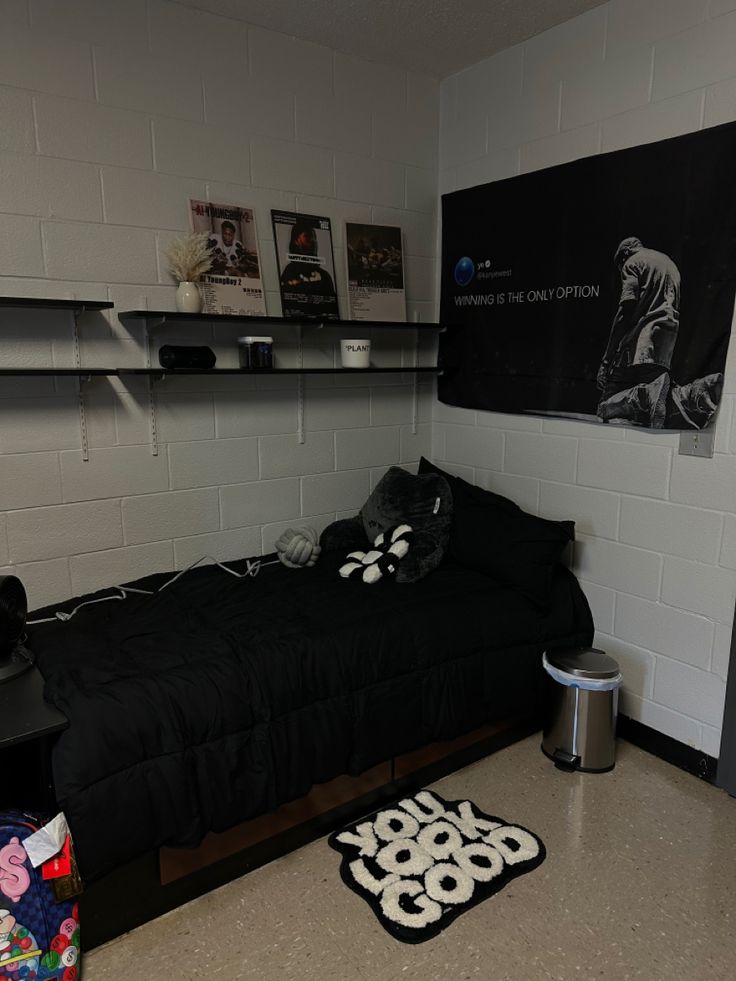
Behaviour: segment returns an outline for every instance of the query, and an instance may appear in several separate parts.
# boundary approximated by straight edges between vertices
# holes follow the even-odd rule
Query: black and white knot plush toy
[[[407,553],[414,540],[412,526],[405,524],[400,524],[381,533],[375,538],[373,549],[367,552],[354,551],[347,555],[348,562],[339,569],[341,577],[360,579],[364,582],[370,584],[377,582],[382,578],[395,575],[400,561]]]

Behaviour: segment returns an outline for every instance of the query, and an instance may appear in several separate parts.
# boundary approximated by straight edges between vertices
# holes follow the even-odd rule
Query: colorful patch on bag
[[[32,867],[22,842],[38,828],[22,815],[0,815],[0,845],[0,981],[75,981],[79,978],[80,938],[78,904],[69,901],[57,903],[50,883],[43,880],[41,871]]]

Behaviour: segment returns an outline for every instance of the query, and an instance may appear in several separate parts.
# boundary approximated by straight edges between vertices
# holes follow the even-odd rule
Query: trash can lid
[[[616,677],[619,672],[619,665],[613,658],[600,649],[584,647],[566,648],[546,652],[547,659],[550,665],[575,677],[593,679],[604,679]]]

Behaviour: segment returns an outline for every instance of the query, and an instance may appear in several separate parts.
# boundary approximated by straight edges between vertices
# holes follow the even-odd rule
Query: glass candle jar
[[[240,368],[262,369],[273,368],[273,337],[261,336],[246,336],[238,338],[239,358]]]

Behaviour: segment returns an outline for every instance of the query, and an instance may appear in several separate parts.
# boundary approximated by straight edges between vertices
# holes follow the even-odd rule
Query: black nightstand
[[[43,678],[35,667],[23,674],[0,685],[0,799],[0,808],[40,810],[53,814],[56,807],[51,766],[51,752],[55,736],[69,725],[66,716],[43,699]]]

